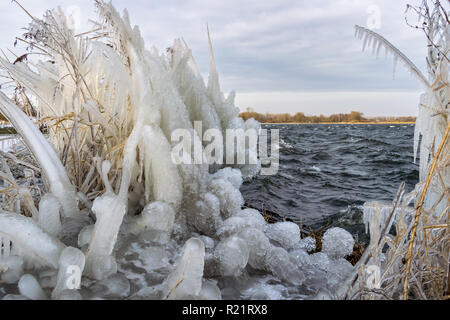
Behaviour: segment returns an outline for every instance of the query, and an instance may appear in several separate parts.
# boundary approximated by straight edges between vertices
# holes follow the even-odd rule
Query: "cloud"
[[[405,25],[404,14],[407,3],[418,4],[419,0],[323,0],[319,1],[301,0],[297,1],[289,0],[184,0],[150,1],[146,0],[126,1],[112,1],[118,9],[128,8],[132,23],[139,25],[148,46],[155,45],[161,50],[171,45],[174,38],[183,37],[191,47],[202,74],[207,75],[209,62],[205,23],[209,23],[222,85],[225,92],[235,89],[239,92],[308,91],[313,92],[336,91],[351,92],[420,91],[419,85],[409,74],[399,68],[395,82],[392,75],[392,61],[381,58],[377,60],[369,53],[361,53],[361,42],[354,38],[354,24],[366,25],[370,16],[369,7],[375,5],[380,14],[380,29],[376,31],[382,34],[411,58],[421,69],[425,70],[425,38],[420,32]],[[22,33],[20,27],[27,25],[27,17],[11,1],[1,1],[0,8],[2,15],[0,33],[0,47],[11,47],[15,35]],[[83,19],[94,18],[92,0],[21,0],[22,4],[34,14],[40,17],[45,9],[60,5],[64,8],[74,5],[80,6]]]

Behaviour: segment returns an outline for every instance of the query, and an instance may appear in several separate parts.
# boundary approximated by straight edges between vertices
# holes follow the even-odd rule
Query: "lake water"
[[[406,191],[413,189],[419,178],[418,165],[413,163],[413,147],[414,125],[264,125],[265,129],[280,129],[280,170],[276,176],[260,176],[245,184],[241,189],[245,199],[252,207],[261,208],[263,204],[266,209],[309,227],[316,228],[327,224],[344,227],[362,240],[367,238],[364,234],[362,220],[362,205],[367,201],[392,201],[402,181],[406,181]]]

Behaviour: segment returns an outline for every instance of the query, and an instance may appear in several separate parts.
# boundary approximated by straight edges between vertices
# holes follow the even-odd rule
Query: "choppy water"
[[[362,205],[367,201],[392,201],[401,182],[405,180],[407,192],[412,190],[418,181],[418,165],[413,163],[413,145],[414,125],[263,125],[268,129],[280,129],[280,170],[276,176],[259,176],[243,185],[241,190],[247,203],[258,209],[264,208],[303,225],[315,229],[327,225],[340,226],[351,232],[363,242],[367,240],[362,223]],[[1,144],[0,149],[7,152],[17,141],[14,136],[3,135],[0,140]]]
[[[414,125],[265,125],[266,129],[280,129],[280,170],[276,176],[260,176],[245,184],[241,189],[246,200],[251,205],[260,209],[262,205],[267,209],[277,213],[283,217],[313,228],[329,224],[344,227],[362,240],[367,238],[363,234],[362,219],[362,205],[367,201],[379,200],[392,201],[402,180],[407,182],[406,191],[412,190],[418,181],[418,166],[413,163],[413,147]]]

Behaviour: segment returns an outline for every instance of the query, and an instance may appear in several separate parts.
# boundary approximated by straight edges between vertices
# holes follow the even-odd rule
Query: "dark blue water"
[[[414,125],[264,125],[265,129],[280,129],[280,170],[276,176],[260,176],[249,182],[245,183],[241,190],[247,203],[256,208],[264,208],[312,229],[329,224],[346,228],[360,238],[364,238],[362,222],[362,206],[364,202],[377,200],[392,201],[402,181],[406,181],[406,191],[412,190],[418,181],[418,165],[413,163],[413,147]]]

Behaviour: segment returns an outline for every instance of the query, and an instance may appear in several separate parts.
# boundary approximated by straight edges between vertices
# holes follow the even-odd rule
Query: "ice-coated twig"
[[[25,113],[24,113],[2,92],[0,92],[0,110],[20,134],[24,140],[27,146],[33,154],[42,169],[47,181],[50,192],[58,198],[63,208],[63,216],[76,218],[80,215],[78,207],[75,188],[70,181],[64,167],[55,152],[42,134]]]
[[[430,87],[430,84],[426,78],[417,66],[405,55],[398,49],[382,36],[375,32],[366,28],[356,25],[355,28],[355,35],[360,39],[364,40],[363,49],[364,50],[367,44],[368,46],[372,40],[373,42],[373,46],[377,51],[382,46],[384,46],[388,52],[392,53],[394,57],[394,64],[397,60],[401,60],[410,71],[428,88]],[[378,55],[378,51],[374,52]]]
[[[20,256],[33,265],[42,265],[57,268],[60,255],[66,246],[56,238],[43,231],[32,219],[16,214],[0,211],[0,234],[7,235],[12,243],[12,247],[15,253]]]

